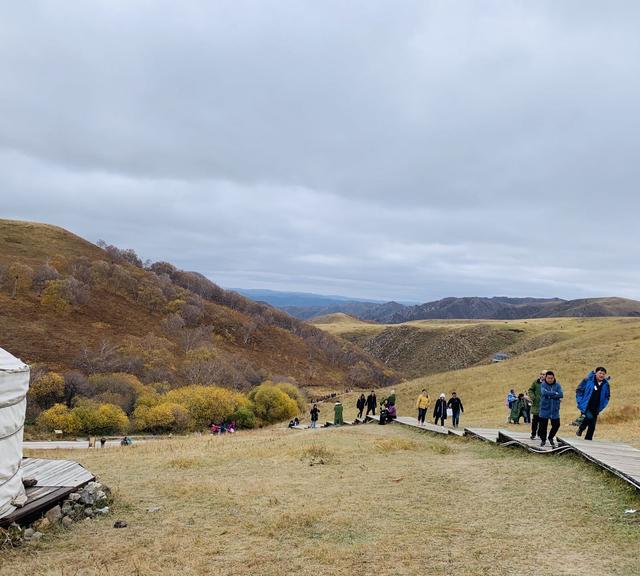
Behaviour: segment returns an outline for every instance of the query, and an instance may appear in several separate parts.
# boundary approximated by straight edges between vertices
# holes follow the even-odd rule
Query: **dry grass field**
[[[495,364],[487,363],[469,368],[412,379],[396,386],[399,414],[415,415],[414,403],[421,389],[426,388],[433,400],[443,391],[448,397],[455,390],[463,401],[465,411],[461,419],[461,426],[504,427],[506,418],[505,397],[511,387],[518,392],[525,391],[541,369],[553,369],[566,394],[561,411],[562,428],[559,433],[573,435],[576,429],[569,424],[579,413],[575,405],[575,388],[590,369],[603,364],[611,376],[611,402],[599,421],[595,437],[624,441],[640,448],[640,323],[639,318],[555,318],[551,319],[509,321],[485,321],[492,326],[498,324],[506,329],[520,330],[518,343],[513,347],[514,357],[504,362]],[[352,418],[355,414],[355,401],[357,393],[345,396],[345,418]],[[430,320],[412,324],[421,324],[433,330]],[[454,322],[450,329],[455,329],[461,322]],[[438,327],[443,326],[443,321],[435,321]],[[516,428],[525,429],[523,424]]]
[[[24,548],[1,552],[1,575],[196,575],[367,574],[502,575],[533,574],[537,576],[587,574],[592,576],[637,575],[640,571],[640,523],[623,510],[640,507],[640,496],[627,485],[574,456],[542,457],[466,439],[436,437],[394,425],[384,427],[373,424],[348,428],[295,431],[277,428],[220,437],[205,436],[169,440],[126,448],[61,452],[55,456],[78,459],[115,490],[116,498],[111,517],[85,521]],[[127,519],[128,529],[111,528],[115,519]],[[160,506],[158,513],[146,512],[149,506]]]

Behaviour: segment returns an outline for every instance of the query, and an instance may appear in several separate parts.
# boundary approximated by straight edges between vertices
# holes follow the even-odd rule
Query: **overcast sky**
[[[640,224],[640,2],[517,1],[229,0],[197,1],[123,0],[47,2],[0,2],[0,217],[41,221],[62,226],[94,242],[100,239],[138,252],[139,256],[202,272],[222,286],[307,291],[369,298],[426,301],[448,296],[490,295],[579,297],[613,295],[640,298],[639,242]]]

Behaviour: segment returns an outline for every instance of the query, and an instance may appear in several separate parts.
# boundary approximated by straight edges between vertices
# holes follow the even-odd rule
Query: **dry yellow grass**
[[[569,424],[580,414],[575,405],[575,388],[588,371],[599,365],[606,366],[611,377],[611,402],[598,424],[596,437],[625,441],[640,448],[640,419],[636,408],[640,405],[640,366],[637,360],[640,356],[640,318],[554,318],[537,320],[499,321],[505,328],[524,330],[519,346],[522,352],[507,361],[437,374],[408,381],[396,386],[399,414],[415,414],[415,401],[421,389],[426,387],[433,401],[442,391],[449,397],[451,391],[456,391],[463,401],[465,411],[461,419],[461,426],[504,427],[506,418],[505,397],[511,387],[518,392],[525,391],[541,369],[553,369],[566,394],[561,411],[562,428],[558,434],[573,435],[576,429]],[[355,416],[356,393],[344,398],[346,419]],[[525,426],[521,424],[518,429],[524,430]]]
[[[639,574],[640,560],[637,547],[640,525],[624,515],[624,508],[640,506],[640,498],[632,488],[576,457],[541,457],[465,439],[432,437],[397,426],[368,425],[349,428],[296,431],[274,429],[227,436],[167,440],[133,447],[58,454],[79,460],[115,489],[116,500],[111,517],[81,522],[70,530],[52,534],[36,545],[2,553],[0,573],[14,576],[119,574],[156,575],[405,574],[510,575],[515,574],[556,575],[583,574],[585,565],[592,576]],[[127,519],[128,529],[112,529],[114,519]],[[160,512],[147,513],[148,506],[160,506]]]

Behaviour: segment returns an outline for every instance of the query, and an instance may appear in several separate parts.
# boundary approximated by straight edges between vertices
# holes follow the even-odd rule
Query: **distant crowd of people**
[[[524,418],[524,423],[531,423],[531,440],[538,438],[543,448],[548,441],[550,446],[555,448],[555,438],[560,426],[560,406],[565,393],[552,370],[542,370],[526,392],[516,395],[514,389],[509,390],[505,402],[507,409],[507,423],[519,424],[520,418]],[[605,368],[600,366],[588,373],[576,388],[576,403],[581,415],[576,421],[578,428],[575,435],[580,436],[586,431],[585,440],[592,440],[596,427],[598,416],[606,407],[610,399],[609,377]]]
[[[234,433],[236,430],[236,425],[235,421],[226,422],[224,421],[220,422],[220,424],[216,424],[213,420],[209,424],[209,429],[211,434],[217,434]]]

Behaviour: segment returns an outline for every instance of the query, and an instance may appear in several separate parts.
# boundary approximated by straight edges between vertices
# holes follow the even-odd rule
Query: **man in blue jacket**
[[[606,407],[610,398],[610,388],[605,367],[597,367],[595,370],[590,372],[582,381],[576,390],[576,400],[577,406],[581,413],[584,414],[584,418],[576,434],[580,437],[586,428],[585,440],[592,440],[595,429],[598,416]]]
[[[556,447],[554,440],[556,434],[560,426],[560,403],[563,396],[563,390],[559,383],[556,379],[553,371],[549,370],[545,373],[545,378],[541,385],[541,396],[539,414],[539,426],[538,431],[541,441],[541,448],[546,445],[547,438],[552,448]],[[547,429],[549,420],[551,420],[551,428],[547,437]]]

